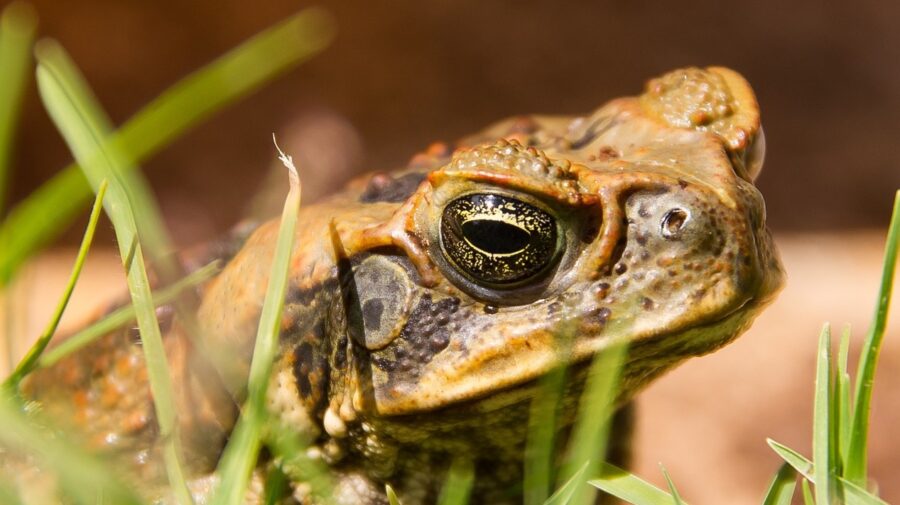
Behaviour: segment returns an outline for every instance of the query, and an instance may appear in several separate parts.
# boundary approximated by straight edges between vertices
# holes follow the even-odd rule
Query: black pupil
[[[474,247],[491,254],[510,254],[523,250],[530,242],[530,233],[516,226],[500,221],[494,220],[480,219],[466,222],[462,224],[462,231],[464,236]]]

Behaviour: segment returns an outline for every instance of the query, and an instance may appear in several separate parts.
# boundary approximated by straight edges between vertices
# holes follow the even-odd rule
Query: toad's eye
[[[498,194],[481,193],[466,195],[453,200],[444,208],[440,227],[441,245],[445,257],[468,278],[480,284],[499,287],[516,285],[538,276],[551,266],[562,250],[556,221],[551,214],[533,205],[512,197]]]

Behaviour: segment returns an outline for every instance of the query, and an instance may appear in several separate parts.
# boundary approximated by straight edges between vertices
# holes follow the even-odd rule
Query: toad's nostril
[[[686,210],[679,208],[674,208],[665,213],[662,219],[661,226],[661,234],[667,239],[678,239],[684,227],[690,216]]]

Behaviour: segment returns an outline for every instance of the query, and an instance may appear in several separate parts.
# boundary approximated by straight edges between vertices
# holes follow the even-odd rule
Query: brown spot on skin
[[[626,272],[628,268],[626,264],[622,262],[615,264],[614,271],[615,273],[620,275],[625,273]]]
[[[606,145],[601,147],[598,154],[595,158],[601,161],[606,161],[612,159],[620,158],[620,154],[617,150],[610,146]]]
[[[602,307],[597,309],[594,315],[594,319],[601,325],[605,325],[608,321],[611,314],[611,310],[606,307]]]
[[[648,240],[648,233],[644,230],[640,230],[636,235],[636,241],[639,245],[644,246],[647,244]]]
[[[608,294],[611,287],[609,283],[605,282],[601,282],[595,288],[596,292],[596,296],[599,300],[605,298]]]
[[[651,310],[655,308],[655,302],[651,299],[647,297],[643,297],[641,301],[641,305],[643,309],[647,310]]]

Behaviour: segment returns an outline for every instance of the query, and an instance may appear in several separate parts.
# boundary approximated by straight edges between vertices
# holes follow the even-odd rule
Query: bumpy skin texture
[[[269,394],[271,412],[315,441],[316,451],[333,469],[340,503],[385,503],[384,483],[391,483],[405,505],[434,502],[452,454],[473,458],[478,475],[473,496],[481,503],[518,503],[515,486],[520,483],[528,407],[535,380],[557,363],[563,322],[576,327],[571,356],[577,368],[564,396],[564,418],[570,421],[583,380],[582,364],[620,338],[631,344],[618,399],[623,405],[647,382],[689,357],[711,352],[739,335],[780,287],[784,276],[766,229],[763,200],[752,183],[762,164],[763,142],[756,99],[743,77],[725,68],[677,70],[649,82],[643,96],[617,99],[582,117],[523,116],[503,121],[454,145],[434,144],[398,172],[365,175],[325,202],[301,209],[282,326],[281,345]],[[253,232],[220,275],[204,287],[196,316],[202,343],[190,345],[177,316],[168,326],[167,341],[180,394],[182,430],[191,471],[199,475],[213,468],[236,413],[232,399],[242,396],[278,225],[272,221]],[[102,447],[127,459],[144,476],[160,477],[152,407],[139,351],[125,335],[111,335],[91,349],[31,378],[26,391],[53,413],[69,414]],[[557,254],[539,276],[501,287],[475,280],[446,254],[440,225],[445,207],[457,198],[479,192],[519,199],[553,216],[558,225]],[[304,486],[298,484],[295,498],[304,501]]]

